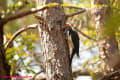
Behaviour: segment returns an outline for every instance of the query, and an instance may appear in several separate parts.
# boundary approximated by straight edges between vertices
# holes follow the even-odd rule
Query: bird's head
[[[65,24],[64,28],[67,30],[68,30],[72,29],[70,24]]]

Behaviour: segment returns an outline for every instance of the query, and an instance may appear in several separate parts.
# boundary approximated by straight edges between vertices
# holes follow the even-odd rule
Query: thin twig
[[[120,77],[119,75],[120,75],[120,70],[112,72],[98,79],[98,80],[110,80],[110,78],[115,77],[116,76],[118,79],[115,80],[118,80]],[[118,76],[118,77],[117,76]]]
[[[23,32],[30,29],[36,29],[38,25],[37,24],[34,24],[30,25],[26,27],[24,27],[20,29],[16,32],[15,33],[12,37],[7,43],[5,46],[5,50],[6,52],[7,48],[9,48],[15,38]]]
[[[65,15],[68,17],[71,17],[82,13],[86,11],[87,10],[83,9],[79,11],[74,13],[69,14]]]
[[[92,45],[94,46],[91,46],[85,49],[79,51],[81,52],[91,49],[97,47],[97,45]]]
[[[92,37],[89,36],[82,32],[82,31],[75,28],[80,34],[87,38],[96,42],[97,42],[97,40],[92,38]]]
[[[76,77],[81,75],[88,76],[90,75],[90,71],[86,69],[81,69],[79,68],[75,69],[77,68],[73,68],[72,71],[73,76]]]
[[[64,6],[64,8],[76,9],[86,9],[81,7],[80,7],[68,6]]]
[[[35,80],[36,76],[43,72],[44,71],[41,71],[37,73],[33,76],[32,80]]]

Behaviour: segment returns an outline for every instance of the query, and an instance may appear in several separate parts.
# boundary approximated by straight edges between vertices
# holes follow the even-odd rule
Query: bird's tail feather
[[[75,54],[75,48],[74,50],[73,48],[72,53],[70,60],[70,66],[72,64],[72,60]]]
[[[76,53],[76,54],[79,58],[80,57],[79,52],[78,50]]]

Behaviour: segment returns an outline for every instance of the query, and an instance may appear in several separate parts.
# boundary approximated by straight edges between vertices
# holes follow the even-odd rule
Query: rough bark
[[[120,66],[120,56],[118,46],[118,44],[115,37],[115,31],[113,27],[112,30],[110,26],[106,26],[107,23],[110,18],[110,17],[112,13],[112,11],[110,7],[110,1],[108,0],[91,0],[92,4],[97,5],[107,5],[107,7],[93,7],[92,10],[93,17],[95,24],[97,35],[98,44],[99,48],[99,52],[101,61],[101,70],[103,71],[100,71],[104,73],[102,74],[106,74],[110,72],[118,70],[120,68],[119,64]],[[111,26],[114,27],[116,26]]]
[[[0,79],[2,80],[6,80],[6,79],[2,77],[4,76],[9,76],[10,70],[10,68],[7,62],[5,57],[5,53],[3,43],[3,25],[1,21],[1,18],[0,21]]]
[[[47,80],[72,80],[72,74],[71,67],[69,65],[69,49],[66,47],[68,46],[66,41],[65,38],[65,37],[62,27],[65,23],[66,21],[66,17],[64,11],[64,9],[62,7],[58,6],[56,8],[52,8],[47,10],[43,12],[41,17],[43,17],[42,21],[45,23],[39,24],[41,26],[38,26],[39,28],[41,43],[41,44],[43,47],[43,53],[45,61],[46,72]],[[52,3],[62,3],[62,0],[44,0],[45,4]],[[39,2],[38,0],[37,2]],[[40,13],[39,15],[41,15]]]

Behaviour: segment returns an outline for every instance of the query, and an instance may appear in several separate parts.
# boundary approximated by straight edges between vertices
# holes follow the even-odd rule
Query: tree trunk
[[[101,62],[101,70],[103,71],[100,71],[104,73],[102,74],[106,74],[110,72],[118,70],[120,68],[119,64],[120,66],[120,56],[118,46],[118,44],[115,37],[115,32],[114,27],[116,26],[112,26],[112,28],[111,30],[111,26],[106,26],[107,23],[110,18],[110,17],[112,13],[112,11],[110,7],[110,1],[108,0],[91,0],[92,4],[95,5],[104,5],[102,4],[109,6],[107,7],[93,7],[92,10],[93,18],[94,20],[97,33],[97,37],[98,41],[99,51]]]
[[[66,41],[65,38],[65,37],[62,27],[65,23],[66,21],[65,12],[64,14],[64,9],[62,7],[58,6],[56,8],[52,8],[45,11],[41,14],[38,14],[43,16],[41,16],[43,19],[44,23],[40,24],[39,29],[40,34],[41,44],[43,47],[43,53],[45,61],[46,72],[47,80],[72,80],[72,74],[71,67],[69,65],[69,49],[66,47],[68,46]],[[62,0],[44,0],[45,2],[45,4],[54,3],[62,3]],[[39,2],[38,0],[37,2]]]
[[[0,20],[0,80],[6,80],[6,79],[2,77],[4,76],[9,76],[10,71],[10,67],[7,62],[5,56],[5,54],[3,42],[3,25],[1,19]]]

